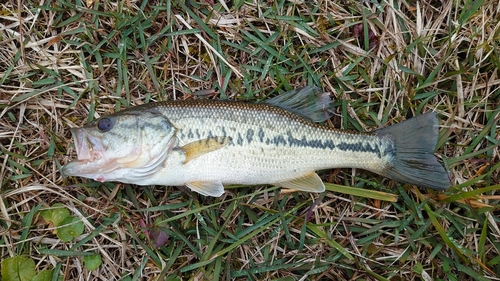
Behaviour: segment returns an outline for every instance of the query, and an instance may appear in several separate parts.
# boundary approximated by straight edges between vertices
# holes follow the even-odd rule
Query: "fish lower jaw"
[[[97,161],[90,159],[75,160],[70,162],[62,167],[62,171],[63,176],[77,176],[95,179],[97,180],[98,177],[102,177],[101,174],[108,172],[105,166],[109,166],[109,163],[99,158]]]

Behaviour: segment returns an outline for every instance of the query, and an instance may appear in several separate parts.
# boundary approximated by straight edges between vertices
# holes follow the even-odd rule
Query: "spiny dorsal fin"
[[[185,145],[181,149],[185,154],[186,157],[183,163],[184,165],[191,160],[202,155],[219,149],[227,145],[232,139],[228,137],[215,137],[213,138],[209,138],[196,141]]]
[[[325,121],[331,117],[333,113],[332,101],[328,93],[324,92],[319,88],[315,86],[308,86],[292,90],[265,101],[265,103],[285,109],[309,119],[314,122],[321,122]]]
[[[295,179],[288,181],[277,183],[276,185],[287,188],[309,192],[321,193],[325,191],[325,186],[321,179],[314,171],[310,173]]]

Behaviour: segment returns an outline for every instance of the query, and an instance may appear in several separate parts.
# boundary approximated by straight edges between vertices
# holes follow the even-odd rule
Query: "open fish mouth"
[[[74,140],[77,156],[78,161],[90,162],[99,160],[104,152],[104,149],[101,140],[98,138],[86,133],[83,129],[79,128],[72,128],[71,131]]]
[[[104,155],[104,147],[100,139],[85,132],[85,130],[81,128],[72,128],[71,131],[74,141],[76,151],[77,155],[77,160],[74,160],[64,166],[62,170],[62,175],[67,176],[79,175],[82,173],[88,172],[87,170],[91,169],[95,169],[93,166],[102,160]]]

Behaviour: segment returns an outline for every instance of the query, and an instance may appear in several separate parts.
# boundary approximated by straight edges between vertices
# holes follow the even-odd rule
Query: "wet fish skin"
[[[219,196],[224,193],[223,184],[274,184],[284,187],[313,192],[324,192],[324,184],[315,172],[319,170],[344,167],[365,169],[396,180],[433,189],[448,189],[450,184],[445,170],[438,162],[433,153],[437,141],[438,123],[436,113],[428,113],[370,133],[350,132],[326,127],[313,122],[304,117],[274,105],[202,100],[153,103],[130,108],[97,120],[79,129],[73,130],[79,160],[66,164],[62,174],[92,178],[101,181],[117,181],[141,185],[162,185],[175,186],[186,185],[196,192],[210,196]],[[99,130],[98,123],[104,118],[111,120],[112,128],[104,133]]]

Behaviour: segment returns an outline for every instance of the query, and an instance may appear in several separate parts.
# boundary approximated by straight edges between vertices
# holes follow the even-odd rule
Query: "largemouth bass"
[[[324,192],[325,186],[315,171],[334,168],[361,168],[398,181],[422,187],[440,190],[449,189],[450,183],[447,173],[433,154],[438,135],[437,113],[427,113],[369,133],[353,132],[330,128],[313,122],[325,120],[329,115],[324,113],[330,101],[327,96],[314,87],[305,87],[279,96],[267,103],[259,104],[227,101],[199,100],[157,102],[133,107],[98,119],[80,128],[71,129],[78,158],[63,167],[63,175],[84,177],[103,182],[112,181],[141,185],[186,186],[202,195],[218,197],[224,193],[224,185],[237,184],[253,185],[268,184],[309,192]],[[316,99],[304,98],[313,92]]]

